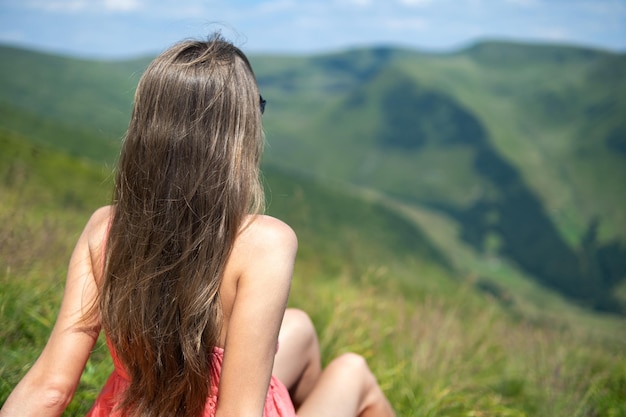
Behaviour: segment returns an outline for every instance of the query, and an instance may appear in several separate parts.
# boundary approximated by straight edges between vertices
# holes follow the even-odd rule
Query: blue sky
[[[288,53],[307,54],[367,45],[394,45],[433,51],[446,51],[465,46],[477,40],[489,38],[584,45],[626,53],[626,0],[298,0],[0,0],[0,42],[86,57],[107,58],[122,58],[158,52],[178,40],[190,37],[202,37],[215,30],[219,30],[249,53]]]

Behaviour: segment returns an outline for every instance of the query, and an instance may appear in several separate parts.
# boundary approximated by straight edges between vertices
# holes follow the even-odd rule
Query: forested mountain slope
[[[367,49],[297,60],[290,66],[262,56],[258,60],[261,86],[277,99],[276,112],[268,111],[266,126],[274,141],[268,152],[270,161],[322,177],[380,190],[393,198],[443,213],[461,228],[461,238],[485,255],[508,259],[539,281],[595,309],[623,312],[624,300],[619,294],[626,275],[626,193],[623,185],[626,178],[626,121],[620,115],[626,113],[625,55],[571,47],[526,45],[493,42],[480,44],[454,54],[432,55],[386,48]]]

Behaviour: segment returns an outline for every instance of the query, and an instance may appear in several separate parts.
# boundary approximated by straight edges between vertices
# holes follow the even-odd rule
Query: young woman
[[[341,355],[322,371],[315,329],[305,312],[286,308],[297,245],[295,233],[283,222],[261,214],[264,193],[258,179],[263,140],[261,117],[265,103],[258,91],[253,71],[243,52],[216,35],[207,41],[186,41],[171,47],[152,62],[138,84],[132,116],[120,157],[112,205],[96,210],[86,226],[72,254],[61,310],[49,340],[39,358],[10,395],[0,412],[0,416],[59,416],[70,401],[101,328],[104,332],[115,367],[88,416],[294,416],[297,410],[299,416],[393,416],[392,409],[364,360],[356,354]]]

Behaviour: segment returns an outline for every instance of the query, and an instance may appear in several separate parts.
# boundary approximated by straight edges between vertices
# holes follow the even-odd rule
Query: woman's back
[[[297,247],[297,238],[290,226],[278,219],[264,215],[251,215],[246,220],[240,233],[234,243],[232,252],[228,259],[220,287],[220,299],[223,313],[219,341],[215,347],[224,348],[238,288],[240,276],[253,277],[261,274],[257,269],[261,264],[266,263],[273,269],[281,266],[286,269],[292,268],[292,263]],[[99,209],[94,213],[85,229],[92,268],[91,272],[97,285],[101,285],[105,260],[105,247],[111,220],[114,210],[114,206],[107,206]],[[271,282],[269,286],[263,288],[263,293],[280,288],[281,292],[289,289],[290,279],[285,282],[277,282],[282,276],[277,274],[269,277]]]
[[[237,358],[237,354],[227,355],[224,349],[228,342],[229,351],[237,349],[237,336],[232,336],[229,344],[229,333],[243,333],[255,328],[255,337],[261,344],[263,339],[276,340],[278,334],[266,334],[267,329],[275,328],[277,323],[263,322],[262,316],[269,317],[269,321],[274,321],[275,314],[265,315],[263,311],[270,295],[265,293],[285,294],[289,291],[291,268],[297,245],[295,235],[290,227],[279,220],[266,216],[249,216],[236,240],[226,266],[220,289],[220,296],[223,314],[219,342],[207,355],[213,361],[211,375],[206,375],[213,383],[208,392],[203,416],[215,416],[218,392],[221,398],[228,397],[228,391],[222,394],[219,389],[225,357],[230,356]],[[107,338],[115,368],[88,416],[99,417],[113,415],[123,392],[129,387],[130,377]],[[104,260],[103,246],[106,242],[108,229],[114,209],[111,205],[95,212],[85,231],[88,237],[89,248],[95,281],[99,284],[103,278],[102,267]],[[287,390],[277,378],[271,377],[264,407],[264,416],[294,416],[295,412]],[[226,372],[225,377],[240,380],[235,385],[240,386],[252,376],[245,373],[230,375]],[[263,274],[263,271],[275,271],[282,266],[285,270],[285,274]],[[263,366],[261,362],[247,368],[253,371]],[[237,395],[236,402],[243,401],[237,389],[230,393]],[[242,346],[253,357],[253,346]],[[238,309],[234,308],[236,299],[243,302]],[[259,298],[257,290],[262,288],[264,296]],[[247,300],[247,294],[254,295],[255,300]],[[259,309],[249,310],[257,302]],[[245,328],[241,329],[237,323],[245,323]],[[269,354],[274,355],[276,347],[273,343],[274,350]],[[253,326],[255,319],[259,324]]]

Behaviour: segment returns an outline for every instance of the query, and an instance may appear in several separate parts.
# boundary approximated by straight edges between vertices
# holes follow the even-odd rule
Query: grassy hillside
[[[268,151],[269,162],[379,191],[421,209],[437,210],[462,229],[460,237],[480,254],[515,262],[526,274],[588,306],[602,310],[623,312],[626,302],[620,292],[626,276],[626,218],[624,213],[626,168],[623,147],[626,81],[620,70],[626,64],[626,56],[569,47],[485,43],[451,55],[425,55],[410,51],[373,49],[308,58],[277,68],[271,65],[271,58],[259,57],[260,81],[270,101],[277,96],[275,113],[270,104],[266,119],[274,144]],[[262,74],[270,70],[279,72],[266,78]]]
[[[141,59],[125,62],[106,62],[82,60],[40,53],[6,46],[1,46],[0,53],[3,64],[0,68],[0,105],[3,105],[0,114],[0,121],[3,125],[12,119],[5,112],[8,104],[15,109],[80,130],[87,129],[111,140],[121,139],[126,127],[136,84],[149,60]],[[63,140],[54,143],[63,148]]]
[[[270,213],[287,220],[297,231],[300,243],[290,304],[310,312],[319,331],[325,361],[348,349],[365,355],[400,416],[613,416],[626,416],[624,389],[626,382],[626,340],[623,336],[624,320],[596,315],[573,307],[546,293],[548,305],[561,308],[555,317],[539,309],[532,310],[515,297],[507,303],[495,293],[476,291],[471,277],[460,276],[442,265],[441,255],[411,223],[371,198],[347,196],[344,190],[268,167],[265,171]],[[94,208],[108,201],[111,182],[110,168],[33,144],[29,138],[1,131],[0,136],[0,221],[0,339],[4,341],[0,347],[0,405],[40,352],[51,329],[62,293],[67,261],[79,232]],[[75,398],[65,415],[85,415],[112,367],[104,345],[101,340],[89,363]]]

